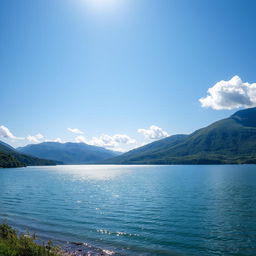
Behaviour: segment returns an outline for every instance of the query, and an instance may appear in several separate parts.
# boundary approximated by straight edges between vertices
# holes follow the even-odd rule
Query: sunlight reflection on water
[[[61,174],[65,173],[63,174],[71,175],[73,180],[81,180],[79,181],[88,180],[109,180],[117,178],[118,176],[126,174],[131,172],[131,170],[124,169],[124,168],[109,166],[91,166],[89,165],[85,166],[79,165],[81,166],[72,165],[74,166],[60,166],[63,167],[58,169]]]
[[[46,239],[57,239],[63,242],[68,241],[85,242],[97,247],[119,252],[133,256],[164,255],[199,255],[209,256],[216,255],[240,255],[255,256],[255,249],[256,183],[256,177],[255,166],[117,166],[103,165],[97,166],[89,165],[73,166],[34,167],[5,170],[0,171],[0,219],[4,218],[11,224],[21,230],[29,230]]]
[[[126,166],[122,166],[102,165],[69,165],[63,166],[58,166],[58,169],[56,171],[56,167],[49,167],[48,170],[51,170],[58,173],[62,175],[67,175],[72,178],[72,180],[88,181],[93,180],[111,180],[123,175],[131,174],[133,170],[130,168]]]

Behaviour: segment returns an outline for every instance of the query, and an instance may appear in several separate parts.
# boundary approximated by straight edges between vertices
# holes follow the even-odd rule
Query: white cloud
[[[61,138],[57,138],[55,139],[46,139],[45,142],[55,142],[64,143],[64,142]]]
[[[6,138],[12,139],[16,139],[17,137],[12,134],[10,130],[6,127],[2,125],[1,127],[0,125],[0,136]]]
[[[133,139],[127,135],[123,134],[117,134],[109,137],[113,138],[111,139],[113,140],[117,143],[124,144],[134,144],[137,142],[135,141],[137,140]]]
[[[8,128],[2,125],[1,127],[0,125],[0,137],[6,138],[7,139],[18,140],[22,140],[25,138],[20,137],[16,137]]]
[[[210,107],[216,110],[226,109],[229,110],[241,107],[247,108],[256,106],[256,83],[251,83],[243,82],[239,76],[234,76],[231,80],[227,81],[221,80],[223,81],[218,82],[212,87],[208,89],[208,95],[204,98],[199,99],[200,103],[201,103],[202,107]]]
[[[42,138],[43,140],[44,136],[41,134],[39,133],[33,136],[29,135],[28,137],[27,135],[27,140],[33,143],[39,143]]]
[[[67,130],[75,134],[82,134],[85,133],[80,130],[76,128],[67,128]]]
[[[148,128],[150,129],[140,129],[136,130],[139,131],[137,132],[143,134],[145,138],[155,140],[164,138],[169,136],[169,134],[161,128],[157,126],[153,125]]]
[[[76,142],[79,143],[87,143],[86,138],[85,140],[84,136],[77,136],[75,139]]]
[[[103,134],[98,137],[93,137],[89,140],[85,140],[87,139],[83,136],[77,136],[75,139],[76,142],[81,142],[92,145],[102,147],[118,150],[122,150],[120,147],[120,145],[130,145],[135,144],[137,143],[135,139],[133,139],[127,135],[123,134],[117,134],[112,136],[105,134]]]
[[[56,142],[63,143],[62,139],[60,138],[55,138],[57,139],[53,139],[52,142]]]

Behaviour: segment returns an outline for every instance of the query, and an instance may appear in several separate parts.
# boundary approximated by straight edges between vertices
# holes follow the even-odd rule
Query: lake
[[[200,166],[104,166],[82,165],[75,166],[32,167],[13,169],[0,169],[0,219],[10,224],[20,231],[26,231],[35,232],[42,240],[51,239],[60,244],[70,241],[87,243],[95,248],[102,248],[118,255],[175,255],[179,256],[204,255],[223,255],[256,256],[256,166],[252,165]]]

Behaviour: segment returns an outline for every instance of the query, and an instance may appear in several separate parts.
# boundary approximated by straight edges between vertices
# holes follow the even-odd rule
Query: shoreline
[[[24,251],[30,252],[30,256],[35,254],[39,256],[45,256],[47,252],[47,256],[106,256],[117,255],[121,256],[121,254],[108,249],[100,248],[84,242],[60,241],[54,240],[46,240],[41,237],[37,237],[35,233],[25,232],[17,229],[4,222],[0,224],[0,252],[5,256],[9,255],[9,250],[15,251],[18,256],[21,250],[24,255]],[[8,252],[3,251],[9,247]],[[41,254],[38,254],[39,250]],[[32,250],[34,253],[31,254]]]
[[[59,248],[62,254],[62,256],[103,256],[120,255],[113,251],[101,248],[95,247],[87,243],[71,242],[67,242],[67,244]]]

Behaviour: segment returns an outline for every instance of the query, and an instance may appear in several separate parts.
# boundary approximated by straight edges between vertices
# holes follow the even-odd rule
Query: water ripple
[[[36,233],[43,239],[52,239],[59,242],[72,241],[90,243],[93,248],[101,247],[106,250],[117,252],[121,255],[139,255],[146,256],[177,255],[182,256],[199,255],[256,256],[256,170],[255,166],[58,166],[56,167],[35,167],[5,170],[0,172],[0,219],[5,220],[21,231],[29,230]]]

